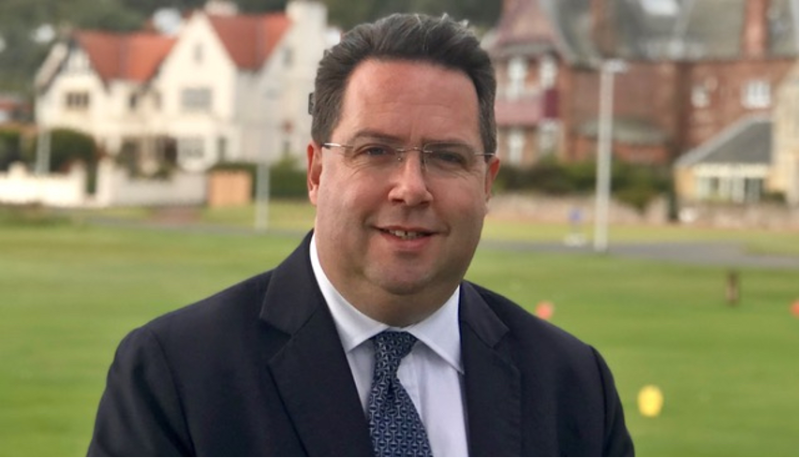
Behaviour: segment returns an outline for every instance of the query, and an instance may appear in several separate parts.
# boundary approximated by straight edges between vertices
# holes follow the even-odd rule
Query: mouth
[[[404,240],[415,240],[433,235],[433,232],[418,230],[387,229],[380,229],[381,232],[385,233]]]

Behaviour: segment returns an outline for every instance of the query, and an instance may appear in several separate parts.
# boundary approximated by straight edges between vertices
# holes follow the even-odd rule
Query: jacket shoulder
[[[560,350],[569,353],[576,353],[592,356],[591,347],[570,333],[559,327],[534,315],[518,304],[502,295],[481,286],[470,283],[493,312],[509,329],[510,338],[519,344],[534,343],[540,346],[546,344],[551,351]]]

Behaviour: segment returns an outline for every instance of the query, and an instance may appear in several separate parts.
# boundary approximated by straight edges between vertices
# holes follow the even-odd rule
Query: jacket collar
[[[369,430],[348,363],[332,318],[313,275],[309,250],[311,236],[310,232],[298,248],[274,271],[266,292],[259,318],[286,335],[283,347],[268,359],[267,364],[308,455],[368,456],[372,454]],[[472,284],[462,282],[459,315],[461,334],[462,359],[465,372],[464,395],[467,416],[469,449],[472,456],[512,456],[521,454],[521,377],[504,344],[508,329]]]

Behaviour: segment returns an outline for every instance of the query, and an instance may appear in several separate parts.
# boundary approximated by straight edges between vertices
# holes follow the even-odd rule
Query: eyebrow
[[[405,143],[405,141],[402,137],[396,136],[379,131],[370,129],[366,129],[355,132],[357,133],[348,140],[348,143],[352,143],[358,140],[364,140],[364,139],[377,141],[395,145],[401,145]],[[469,143],[461,140],[452,138],[448,139],[437,139],[423,138],[421,144],[440,143],[464,145],[470,147]]]

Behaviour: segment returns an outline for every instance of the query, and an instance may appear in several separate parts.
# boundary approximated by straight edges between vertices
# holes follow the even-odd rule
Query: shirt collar
[[[349,353],[375,335],[387,329],[394,329],[409,332],[459,372],[463,374],[460,343],[460,332],[458,316],[460,285],[446,302],[432,315],[419,323],[400,329],[392,327],[373,319],[359,311],[342,296],[329,281],[320,264],[314,236],[312,235],[310,246],[310,259],[315,277],[332,315],[345,352]]]

